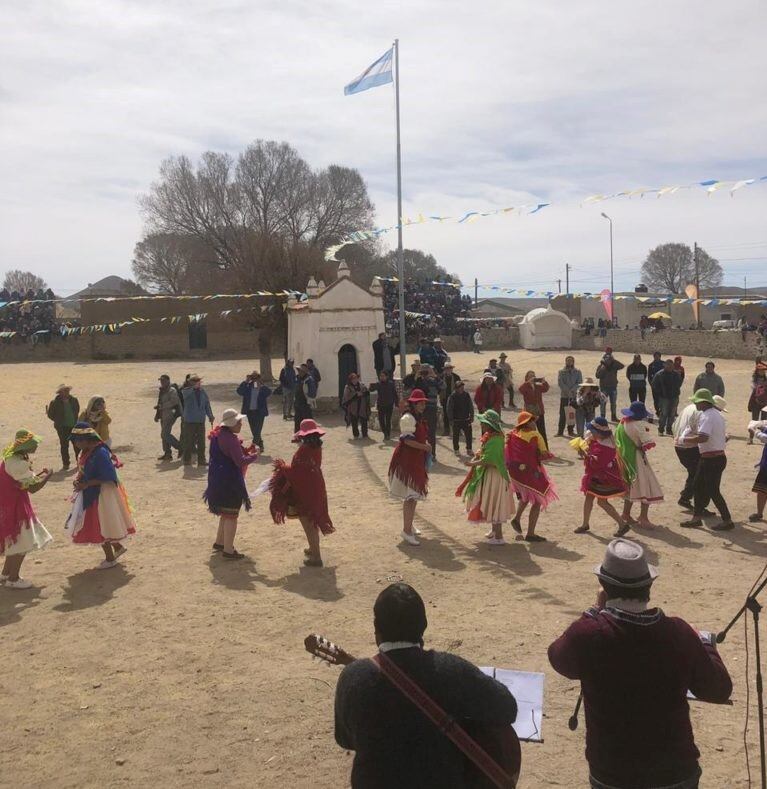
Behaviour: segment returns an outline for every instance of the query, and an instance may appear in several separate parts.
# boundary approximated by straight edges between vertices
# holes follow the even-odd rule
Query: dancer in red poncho
[[[408,399],[410,411],[403,414],[400,420],[400,440],[393,453],[389,468],[389,487],[391,496],[403,500],[403,528],[402,537],[409,545],[420,545],[417,536],[421,533],[413,524],[417,502],[425,499],[428,493],[428,467],[431,460],[432,448],[428,441],[428,426],[426,421],[421,418],[426,406],[426,398],[422,390],[415,388]]]
[[[279,459],[274,462],[275,470],[268,484],[268,489],[271,493],[270,510],[275,523],[284,523],[286,518],[298,518],[303,526],[309,546],[305,551],[304,565],[311,567],[323,567],[320,549],[320,532],[326,535],[335,531],[329,515],[326,488],[321,468],[322,456],[322,436],[326,434],[313,419],[303,419],[292,441],[300,443],[290,465]]]
[[[524,539],[529,542],[545,542],[546,538],[536,534],[535,530],[541,510],[545,510],[550,503],[558,499],[555,487],[541,461],[551,457],[544,438],[538,429],[535,415],[525,410],[518,414],[516,427],[508,434],[505,450],[505,460],[510,478],[510,484],[520,503],[515,517],[511,522],[512,527],[518,534],[522,534],[521,518],[529,503],[530,509],[527,529]]]

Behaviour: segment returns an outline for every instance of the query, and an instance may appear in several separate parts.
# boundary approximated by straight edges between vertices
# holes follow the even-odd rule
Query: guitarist
[[[337,685],[335,701],[335,739],[342,748],[355,751],[351,782],[353,789],[459,789],[468,785],[463,776],[465,759],[457,747],[407,698],[384,675],[371,660],[357,660],[344,668]],[[374,605],[374,627],[378,650],[393,662],[447,713],[461,724],[484,724],[495,727],[510,727],[517,717],[517,703],[508,689],[467,661],[455,655],[423,649],[423,635],[427,625],[424,601],[411,586],[400,582],[391,585],[381,592]]]

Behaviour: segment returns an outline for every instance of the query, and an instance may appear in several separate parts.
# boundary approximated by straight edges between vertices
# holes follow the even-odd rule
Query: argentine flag
[[[360,92],[385,84],[393,82],[392,70],[393,56],[393,48],[390,48],[387,52],[366,69],[363,73],[344,87],[344,94],[349,95]]]

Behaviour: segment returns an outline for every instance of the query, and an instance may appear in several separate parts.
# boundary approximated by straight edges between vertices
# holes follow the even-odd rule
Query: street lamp
[[[613,223],[611,218],[606,213],[602,212],[601,216],[609,221],[610,244],[610,287],[612,311],[612,319],[615,320],[615,309],[614,286],[614,275],[613,252]]]

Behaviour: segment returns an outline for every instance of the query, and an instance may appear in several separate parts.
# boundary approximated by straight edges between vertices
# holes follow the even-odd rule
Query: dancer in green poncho
[[[473,459],[466,462],[470,469],[465,479],[456,491],[456,496],[462,496],[466,506],[467,515],[469,522],[490,523],[493,529],[485,536],[489,545],[504,545],[503,524],[514,515],[515,507],[509,485],[509,477],[504,458],[504,437],[499,414],[490,408],[478,417],[483,429],[480,446]]]

